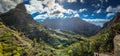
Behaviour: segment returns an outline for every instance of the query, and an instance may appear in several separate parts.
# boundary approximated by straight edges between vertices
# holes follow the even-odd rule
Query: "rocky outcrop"
[[[17,5],[16,8],[22,10],[23,12],[27,12],[26,8],[23,3],[21,3]]]
[[[114,39],[114,56],[120,56],[120,35],[116,35]]]

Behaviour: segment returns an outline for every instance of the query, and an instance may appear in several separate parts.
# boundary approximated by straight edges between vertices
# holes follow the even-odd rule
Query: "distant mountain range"
[[[97,26],[93,24],[87,22],[79,18],[67,18],[65,19],[47,19],[41,22],[40,23],[45,26],[53,29],[57,29],[70,32],[74,32],[81,35],[90,36],[95,35],[97,32],[101,27],[99,26]]]

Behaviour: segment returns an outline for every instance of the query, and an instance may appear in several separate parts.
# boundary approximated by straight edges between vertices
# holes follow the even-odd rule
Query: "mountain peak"
[[[23,3],[21,3],[16,6],[17,9],[21,9],[22,11],[27,12],[27,11]]]

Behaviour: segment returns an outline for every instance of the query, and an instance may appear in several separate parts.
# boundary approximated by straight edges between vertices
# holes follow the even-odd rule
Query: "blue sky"
[[[28,11],[28,13],[30,13],[36,21],[38,19],[43,20],[48,18],[51,19],[66,18],[79,17],[79,18],[91,23],[102,26],[103,24],[104,23],[112,19],[117,12],[120,12],[120,0],[88,0],[90,1],[86,0],[23,0],[25,1],[25,5]]]

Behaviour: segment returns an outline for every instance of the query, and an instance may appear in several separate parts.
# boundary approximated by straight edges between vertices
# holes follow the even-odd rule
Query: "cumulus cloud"
[[[100,9],[95,13],[99,13],[97,14],[101,13],[102,9]]]
[[[106,10],[106,12],[114,12],[112,13],[120,12],[120,5],[119,5],[116,7],[108,6]]]
[[[64,2],[64,0],[56,0],[60,3]]]
[[[6,12],[13,8],[15,8],[16,5],[24,1],[22,0],[0,0],[0,12]]]
[[[76,2],[78,1],[76,0],[67,0],[67,2],[71,3]]]
[[[81,9],[79,9],[79,12],[83,12],[88,10],[85,8]]]
[[[110,7],[107,7],[106,12],[109,12],[113,11],[112,8],[112,6],[108,6]]]
[[[28,5],[28,4],[25,5],[27,9],[28,13],[32,14],[38,12],[39,12],[40,15],[39,15],[33,18],[35,19],[39,19],[52,18],[66,18],[67,16],[65,14],[69,15],[70,13],[71,16],[68,17],[77,17],[79,16],[77,12],[78,11],[76,11],[69,9],[64,9],[63,6],[62,6],[58,3],[55,2],[55,0],[42,0],[44,1],[31,0],[30,3],[32,4]],[[43,5],[44,5],[44,6],[43,7]],[[46,12],[46,13],[45,14],[45,12]],[[72,14],[73,15],[71,15],[71,14]]]
[[[75,14],[74,17],[80,17],[79,14]]]

